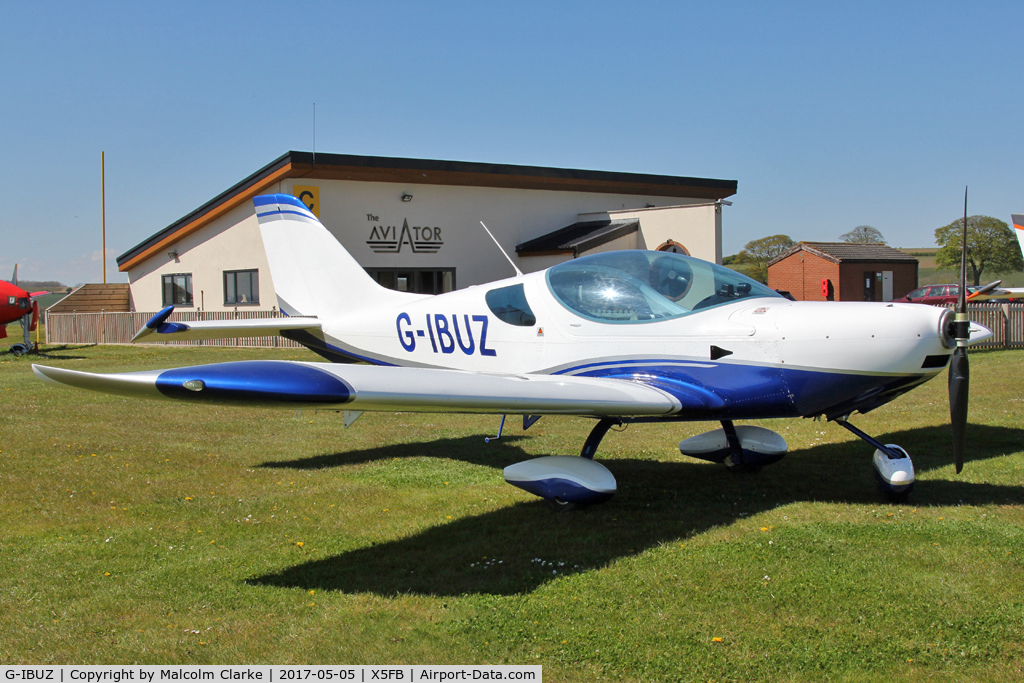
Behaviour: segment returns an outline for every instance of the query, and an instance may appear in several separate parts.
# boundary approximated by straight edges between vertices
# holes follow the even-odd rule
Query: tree
[[[863,244],[870,243],[875,243],[886,244],[886,241],[882,233],[874,227],[866,225],[861,225],[848,232],[841,235],[840,238],[843,242]]]
[[[967,220],[967,272],[974,285],[981,284],[982,273],[987,270],[991,273],[1006,273],[1024,270],[1024,260],[1016,238],[1012,231],[1004,221],[988,216],[970,216]],[[961,258],[961,239],[963,228],[963,218],[935,230],[935,239],[940,248],[936,255],[936,266],[940,268],[953,268],[959,273]]]
[[[771,236],[748,242],[742,251],[738,254],[735,262],[753,264],[749,271],[750,276],[762,282],[767,282],[767,265],[770,260],[787,251],[796,244],[789,236],[780,234]]]

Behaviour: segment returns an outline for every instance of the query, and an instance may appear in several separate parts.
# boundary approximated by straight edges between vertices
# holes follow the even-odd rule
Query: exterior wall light
[[[403,193],[401,196],[401,201],[405,202],[409,202],[413,199],[413,195],[407,193]]]

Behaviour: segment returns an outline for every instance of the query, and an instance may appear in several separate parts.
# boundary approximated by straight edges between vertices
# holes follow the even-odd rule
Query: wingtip
[[[36,364],[32,364],[31,368],[36,377],[45,383],[57,386],[65,386],[65,384],[54,378],[59,372],[58,368]]]

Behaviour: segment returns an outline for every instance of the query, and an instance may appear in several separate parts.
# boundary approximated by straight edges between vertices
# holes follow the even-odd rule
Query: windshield
[[[729,269],[695,258],[674,253],[632,250],[597,254],[568,261],[548,269],[547,282],[550,290],[561,304],[578,315],[596,321],[612,323],[640,323],[671,319],[702,309],[753,297],[783,297],[766,286]]]

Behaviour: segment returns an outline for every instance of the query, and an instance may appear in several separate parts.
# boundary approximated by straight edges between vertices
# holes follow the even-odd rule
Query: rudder
[[[299,199],[285,193],[256,196],[253,200],[280,310],[288,315],[315,316],[322,319],[342,316],[346,312],[372,307],[396,305],[422,296],[385,289],[376,282]]]

